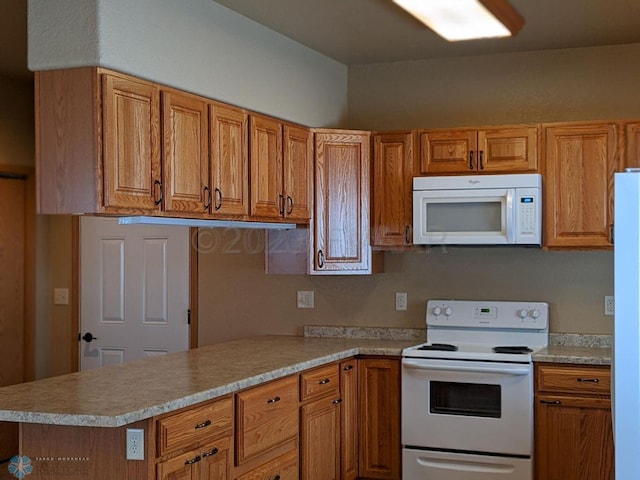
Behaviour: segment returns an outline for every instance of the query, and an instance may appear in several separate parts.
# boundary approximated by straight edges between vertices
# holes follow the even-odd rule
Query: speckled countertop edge
[[[341,338],[313,338],[281,336],[266,336],[240,340],[111,367],[65,375],[7,387],[0,389],[0,421],[5,421],[79,426],[118,427],[189,406],[321,365],[357,355],[384,355],[399,356],[403,348],[416,344],[414,340],[401,341]]]

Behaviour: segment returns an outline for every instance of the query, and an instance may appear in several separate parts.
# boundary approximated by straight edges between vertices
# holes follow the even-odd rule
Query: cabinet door
[[[198,466],[199,480],[227,480],[229,477],[230,461],[230,453],[231,437],[226,437],[200,449],[201,460]]]
[[[145,82],[106,74],[102,76],[103,94],[102,102],[103,110],[103,202],[105,207],[113,207],[146,210],[159,210],[161,201],[160,152],[159,112],[160,107],[158,86]]]
[[[340,362],[340,395],[342,399],[341,408],[341,434],[340,438],[341,452],[341,476],[342,480],[354,480],[358,478],[358,362],[354,359]]]
[[[373,144],[373,202],[372,245],[377,246],[403,246],[412,244],[412,183],[415,172],[414,132],[394,132],[392,133],[381,133],[374,135]]]
[[[198,98],[170,91],[162,91],[163,155],[164,210],[171,212],[182,212],[199,213],[208,212],[211,201],[211,194],[209,190],[209,170],[207,126],[207,104]]]
[[[324,131],[315,135],[315,184],[314,273],[343,271],[351,274],[371,272],[371,252],[369,242],[369,133],[339,132]]]
[[[538,133],[538,127],[526,127],[511,127],[478,130],[478,141],[477,168],[479,172],[494,173],[524,173],[537,171]]]
[[[629,168],[640,168],[640,123],[626,124],[626,157],[624,163],[624,167]]]
[[[454,174],[458,173],[473,174],[477,169],[476,157],[477,149],[477,130],[424,130],[420,132],[420,174],[442,174],[449,173]]]
[[[587,124],[583,125],[549,126],[545,130],[544,209],[544,229],[545,233],[544,246],[551,247],[601,248],[612,246],[611,234],[613,223],[613,175],[619,168],[619,161],[617,149],[617,129],[615,125],[601,125]]]
[[[614,462],[611,408],[609,399],[586,398],[561,396],[539,396],[536,403],[535,428],[536,449],[535,454],[537,474],[537,480],[614,480]]]
[[[211,184],[213,196],[211,213],[227,215],[247,215],[249,211],[248,158],[248,127],[247,114],[242,110],[218,104],[210,104],[210,140]]]
[[[283,193],[282,140],[282,124],[274,119],[256,115],[251,115],[250,120],[250,173],[251,177],[250,188],[251,216],[257,216],[279,218],[284,215],[285,203]]]
[[[156,480],[197,480],[197,469],[195,466],[200,461],[199,453],[195,451],[190,451],[186,453],[161,462],[157,464],[156,473]]]
[[[400,477],[401,465],[400,420],[400,364],[398,359],[360,359],[358,367],[359,371],[360,414],[359,477],[396,480]]]
[[[301,407],[301,480],[340,480],[340,396],[329,396]]]
[[[284,192],[285,200],[284,217],[292,221],[308,221],[311,216],[312,201],[313,151],[312,136],[309,129],[285,125],[283,132]]]

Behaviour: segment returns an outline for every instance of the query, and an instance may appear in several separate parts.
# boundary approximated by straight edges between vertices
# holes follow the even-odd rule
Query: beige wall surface
[[[0,76],[0,164],[6,164],[33,167],[35,163],[34,120],[33,82]]]

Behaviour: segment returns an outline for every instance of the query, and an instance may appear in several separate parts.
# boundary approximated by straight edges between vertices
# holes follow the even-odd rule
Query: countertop
[[[296,336],[265,336],[240,340],[152,358],[5,387],[0,389],[0,421],[35,423],[80,426],[117,427],[156,416],[320,365],[358,355],[400,355],[403,348],[416,344],[416,340],[379,340],[348,338],[312,338]]]
[[[533,354],[533,359],[534,363],[541,362],[582,364],[601,365],[611,365],[612,355],[612,349],[608,347],[582,346],[551,345]]]

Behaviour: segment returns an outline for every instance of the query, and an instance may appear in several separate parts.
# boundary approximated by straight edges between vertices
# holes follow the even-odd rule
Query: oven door
[[[533,439],[533,364],[409,358],[404,358],[402,365],[402,442],[404,446],[509,455],[531,456]]]
[[[403,480],[421,480],[425,479],[434,480],[530,480],[532,476],[532,461],[528,459],[508,457],[485,456],[444,452],[403,449]]]

